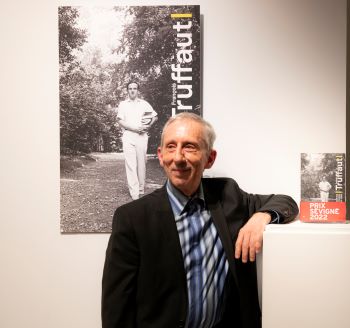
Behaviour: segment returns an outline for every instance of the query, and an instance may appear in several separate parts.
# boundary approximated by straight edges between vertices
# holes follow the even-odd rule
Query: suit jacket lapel
[[[184,261],[178,233],[173,213],[167,193],[165,185],[159,191],[159,199],[157,213],[160,219],[162,228],[163,237],[167,242],[166,246],[168,250],[169,257],[178,269],[178,272],[171,272],[172,275],[177,274],[181,277],[183,285],[187,292],[186,272],[184,268]]]
[[[237,284],[238,281],[236,271],[236,267],[234,259],[234,254],[233,239],[231,238],[226,218],[223,212],[222,205],[219,198],[217,194],[215,194],[209,190],[207,185],[206,185],[204,180],[202,180],[203,184],[203,189],[206,203],[213,219],[213,221],[220,237],[231,271]]]

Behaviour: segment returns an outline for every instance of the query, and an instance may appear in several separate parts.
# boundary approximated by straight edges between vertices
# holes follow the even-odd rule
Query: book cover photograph
[[[168,118],[184,111],[201,115],[200,6],[176,6],[58,6],[59,62],[60,155],[60,228],[63,233],[110,232],[113,214],[116,208],[153,191],[163,185],[166,179],[157,157],[157,148],[160,144],[161,130]]]
[[[300,220],[304,222],[346,222],[346,204],[345,181],[345,153],[301,153],[301,192],[300,215]]]

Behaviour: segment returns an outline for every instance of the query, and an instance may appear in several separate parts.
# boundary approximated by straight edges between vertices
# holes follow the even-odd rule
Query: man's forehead
[[[203,126],[199,123],[195,121],[191,120],[180,120],[173,122],[167,126],[164,132],[164,139],[169,140],[174,140],[179,139],[185,140],[200,141],[204,140],[204,131]]]
[[[174,133],[174,131],[181,131],[188,130],[191,132],[195,131],[198,132],[202,133],[203,131],[203,126],[198,122],[193,120],[187,119],[180,119],[182,120],[177,120],[170,123],[167,127],[165,131],[166,132],[170,130],[171,130],[172,133]]]

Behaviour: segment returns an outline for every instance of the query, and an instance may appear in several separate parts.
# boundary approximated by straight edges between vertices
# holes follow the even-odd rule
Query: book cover
[[[168,118],[178,113],[185,111],[202,115],[201,104],[201,96],[200,47],[201,43],[200,26],[200,5],[183,5],[179,6],[58,6],[59,59],[60,156],[61,168],[60,192],[61,196],[61,232],[67,233],[86,232],[111,232],[112,215],[117,207],[132,200],[126,168],[126,158],[123,140],[124,130],[118,122],[118,115],[121,111],[122,103],[129,100],[131,95],[128,85],[132,82],[144,111],[137,125],[147,130],[148,141],[146,145],[147,159],[145,163],[145,183],[140,183],[139,196],[149,193],[162,186],[166,179],[156,155],[163,127]]]
[[[346,222],[346,216],[345,169],[345,153],[301,153],[301,192],[300,215],[300,220],[304,222]]]

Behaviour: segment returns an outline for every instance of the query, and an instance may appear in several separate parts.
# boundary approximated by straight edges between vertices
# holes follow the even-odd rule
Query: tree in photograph
[[[86,42],[86,31],[79,29],[76,25],[79,14],[78,9],[73,7],[67,6],[61,6],[58,8],[59,26],[59,62],[61,67],[67,64],[72,63],[75,59],[73,52],[73,50],[78,49]]]
[[[302,154],[301,155],[301,189],[303,193],[301,196],[302,199],[311,201],[312,198],[314,198],[318,197],[317,176],[317,173],[312,170],[310,166],[310,158],[308,154],[304,153]]]
[[[101,58],[101,54],[98,49],[85,53],[85,57],[84,64],[77,60],[76,55],[86,40],[87,31],[77,28],[76,23],[79,16],[79,12],[77,8],[69,7],[59,7],[60,49],[60,132],[61,154],[73,154],[88,153],[92,151],[110,151],[120,149],[119,132],[116,126],[115,114],[112,108],[106,105],[111,101],[111,68],[107,65],[103,65]]]
[[[111,106],[105,106],[110,100],[110,76],[105,68],[92,65],[85,67],[78,67],[70,71],[65,79],[65,83],[61,85],[60,96],[61,104],[61,151],[75,154],[80,153],[88,153],[92,151],[114,151],[120,148],[119,133],[116,127],[115,113]]]

